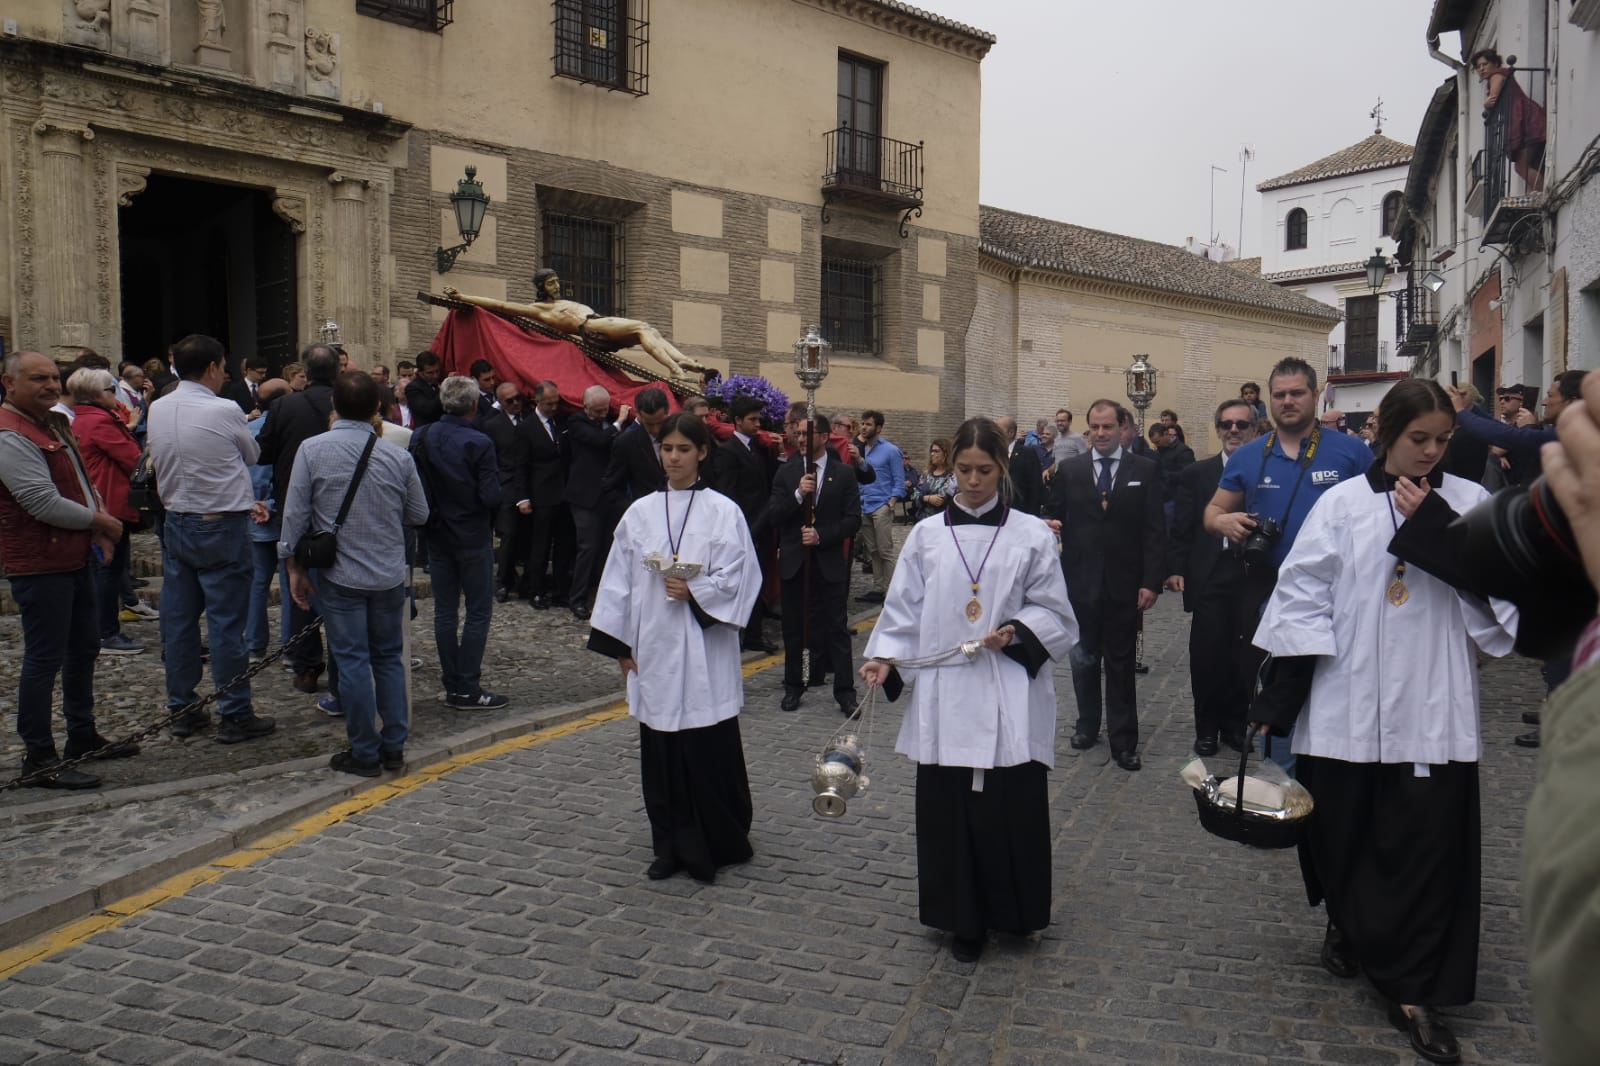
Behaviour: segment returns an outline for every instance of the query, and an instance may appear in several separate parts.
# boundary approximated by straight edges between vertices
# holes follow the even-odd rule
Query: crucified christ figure
[[[465,294],[447,286],[442,292],[445,296],[501,313],[524,316],[568,335],[586,337],[611,348],[637,346],[653,360],[663,378],[699,385],[703,384],[704,366],[676,349],[658,330],[643,321],[611,316],[601,316],[588,306],[562,297],[561,281],[555,270],[543,267],[532,277],[539,297],[530,305]]]

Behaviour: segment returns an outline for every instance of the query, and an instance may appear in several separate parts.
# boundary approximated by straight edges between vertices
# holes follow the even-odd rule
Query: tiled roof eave
[[[1258,192],[1262,192],[1318,182],[1360,173],[1409,166],[1410,156],[1405,159],[1396,159],[1328,171],[1305,177],[1272,179],[1262,183],[1256,187]]]

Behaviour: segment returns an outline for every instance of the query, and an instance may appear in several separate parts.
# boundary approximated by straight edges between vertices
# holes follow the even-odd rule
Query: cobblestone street
[[[1103,745],[1079,757],[1066,746],[1072,718],[1071,682],[1061,669],[1062,721],[1051,791],[1055,823],[1053,924],[1035,939],[995,936],[978,965],[955,963],[945,939],[917,922],[911,764],[891,753],[899,711],[880,704],[869,791],[835,822],[810,812],[810,760],[840,721],[830,700],[813,693],[795,716],[778,713],[779,672],[754,674],[741,723],[756,809],[753,861],[724,871],[714,885],[644,879],[650,842],[638,790],[636,725],[615,717],[440,774],[399,779],[387,800],[370,800],[264,851],[222,860],[198,885],[0,981],[0,1063],[509,1063],[514,1061],[764,1063],[1409,1063],[1416,1061],[1366,985],[1330,978],[1317,963],[1322,914],[1306,909],[1293,852],[1252,852],[1204,834],[1177,774],[1191,738],[1183,614],[1166,596],[1149,619],[1145,659],[1155,667],[1140,683],[1145,771],[1131,775],[1107,764]],[[1484,668],[1484,930],[1477,1003],[1447,1012],[1470,1063],[1537,1062],[1518,909],[1518,838],[1536,758],[1509,743],[1539,689],[1532,665],[1512,660]],[[145,814],[183,820],[207,800],[178,796]],[[79,818],[89,841],[102,813]]]

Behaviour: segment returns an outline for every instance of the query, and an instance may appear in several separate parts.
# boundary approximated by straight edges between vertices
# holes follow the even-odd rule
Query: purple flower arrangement
[[[764,421],[770,425],[782,425],[791,404],[788,395],[761,376],[734,375],[706,385],[705,394],[708,399],[724,408],[737,396],[746,395],[760,400],[763,405],[762,413]]]

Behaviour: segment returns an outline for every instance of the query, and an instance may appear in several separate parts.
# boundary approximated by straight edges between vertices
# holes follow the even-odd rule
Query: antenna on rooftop
[[[1368,116],[1373,119],[1375,126],[1375,134],[1381,134],[1383,122],[1383,109],[1384,105],[1381,96]]]

